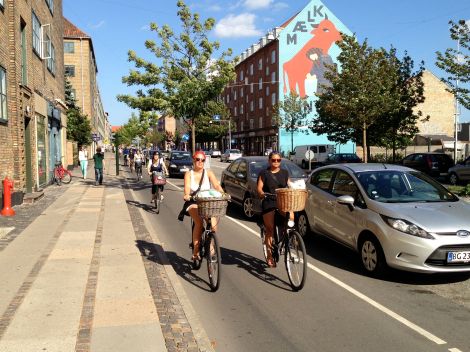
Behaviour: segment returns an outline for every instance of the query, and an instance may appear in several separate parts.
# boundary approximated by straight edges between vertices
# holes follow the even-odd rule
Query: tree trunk
[[[292,152],[294,148],[293,147],[293,130],[291,130],[291,150],[290,151]]]
[[[362,144],[363,150],[363,162],[366,163],[368,162],[367,155],[367,127],[365,121],[363,124],[363,146]]]
[[[195,127],[194,120],[191,120],[191,153],[194,154],[196,150],[195,149],[196,140],[195,139]]]

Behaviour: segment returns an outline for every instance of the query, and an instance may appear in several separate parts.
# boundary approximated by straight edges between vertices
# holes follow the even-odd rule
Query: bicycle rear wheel
[[[206,239],[206,251],[205,255],[207,262],[208,275],[209,279],[209,283],[211,291],[215,292],[219,287],[220,283],[221,271],[221,260],[220,249],[216,233],[210,232]]]
[[[60,186],[61,184],[61,180],[59,172],[57,168],[55,168],[54,171],[54,177],[53,175],[54,180],[56,183],[56,184]]]
[[[287,238],[285,242],[285,264],[289,280],[292,287],[294,291],[298,291],[302,289],[305,283],[307,272],[307,263],[305,246],[303,240],[301,236],[298,232],[294,230],[287,234]]]
[[[157,187],[153,200],[154,199],[156,213],[159,214],[160,208],[160,190],[158,186]]]
[[[260,234],[262,245],[263,253],[266,263],[267,261],[267,247],[265,243],[265,228],[263,224],[260,229]]]
[[[66,170],[63,171],[62,180],[61,178],[62,183],[67,184],[69,184],[70,183],[72,178],[71,173],[70,173]]]

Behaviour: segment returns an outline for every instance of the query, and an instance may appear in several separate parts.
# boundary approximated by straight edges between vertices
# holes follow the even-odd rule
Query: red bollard
[[[4,177],[6,178],[3,181],[3,189],[4,193],[3,200],[4,206],[2,210],[0,212],[1,215],[6,216],[13,216],[15,215],[15,211],[11,208],[11,192],[13,189],[13,181],[8,179],[8,177]]]

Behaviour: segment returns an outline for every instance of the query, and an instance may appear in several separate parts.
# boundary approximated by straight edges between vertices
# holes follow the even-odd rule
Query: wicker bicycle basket
[[[212,217],[220,217],[225,215],[228,203],[227,199],[223,197],[210,197],[204,198],[200,197],[195,200],[198,206],[198,212],[200,216],[205,218]]]
[[[304,210],[306,202],[307,196],[307,190],[296,189],[282,188],[280,189],[276,189],[277,206],[280,211],[287,212],[296,212]]]

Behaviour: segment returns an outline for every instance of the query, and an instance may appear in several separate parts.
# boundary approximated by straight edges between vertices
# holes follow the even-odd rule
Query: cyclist
[[[128,164],[129,150],[126,146],[123,151],[124,161],[124,165],[127,166]]]
[[[131,174],[134,170],[134,161],[135,151],[134,149],[130,149],[129,154],[129,163]]]
[[[272,256],[272,250],[273,234],[275,226],[275,212],[277,208],[276,200],[272,197],[267,196],[265,193],[274,194],[276,189],[281,188],[287,188],[290,182],[288,171],[280,168],[281,162],[281,154],[277,152],[271,152],[268,157],[269,163],[269,167],[266,169],[261,171],[258,177],[257,184],[257,191],[259,196],[262,201],[262,212],[265,229],[265,244],[267,248],[267,263],[269,267],[275,267],[275,262]],[[290,220],[294,220],[294,214],[290,212]],[[285,216],[285,212],[280,214]]]
[[[203,151],[196,151],[193,155],[193,169],[185,173],[184,180],[184,198],[185,202],[184,207],[185,211],[185,215],[189,215],[193,219],[194,225],[192,234],[193,252],[192,260],[200,260],[199,255],[199,244],[203,229],[203,223],[198,213],[196,202],[190,198],[198,192],[208,190],[212,188],[224,194],[224,192],[213,172],[210,169],[204,170],[204,163],[206,160],[206,156]],[[213,220],[213,231],[217,232],[216,223]]]
[[[160,158],[159,154],[156,150],[152,157],[152,159],[148,164],[147,168],[149,176],[152,177],[153,172],[164,172],[167,177],[169,174],[168,170],[165,164],[161,158]],[[165,186],[161,185],[160,186],[152,184],[152,194],[151,203],[153,200],[153,195],[156,193],[157,187],[160,187],[160,200],[163,200],[163,191],[164,187]]]
[[[136,153],[134,156],[134,161],[136,173],[137,175],[142,175],[142,171],[143,155],[140,150],[139,148],[136,152]],[[139,173],[140,170],[140,174]]]

